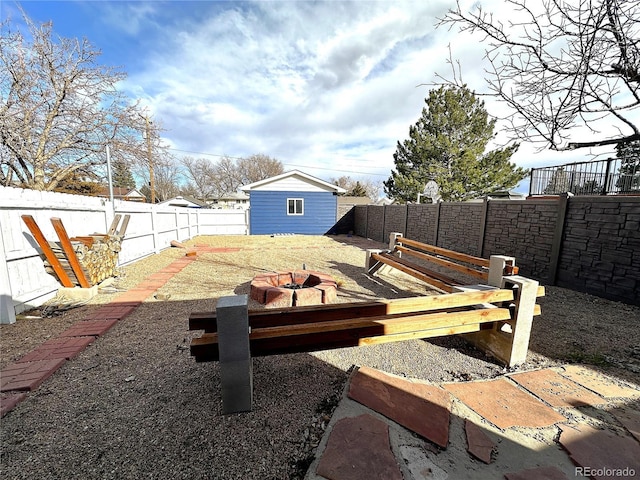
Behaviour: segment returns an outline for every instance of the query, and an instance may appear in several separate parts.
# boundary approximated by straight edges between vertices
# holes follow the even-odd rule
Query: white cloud
[[[451,6],[451,2],[262,2],[248,3],[198,2],[197,18],[183,11],[184,18],[164,24],[156,43],[131,71],[125,87],[140,96],[168,130],[165,136],[176,149],[234,156],[264,153],[323,178],[335,177],[353,172],[352,176],[377,175],[374,179],[385,179],[392,168],[396,142],[406,139],[409,127],[419,118],[435,72],[448,75],[451,68],[446,64],[450,42],[454,58],[461,61],[465,80],[473,87],[480,88],[483,83],[483,47],[479,42],[453,30],[435,29],[436,19]],[[583,151],[572,157],[551,152],[537,154],[532,147],[523,145],[514,160],[523,167],[584,159]],[[155,25],[158,11],[141,9],[132,12],[126,27],[130,32],[147,23]],[[504,106],[488,102],[489,113],[504,113]]]

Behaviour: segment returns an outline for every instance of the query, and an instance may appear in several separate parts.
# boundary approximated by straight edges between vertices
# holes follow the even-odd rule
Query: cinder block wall
[[[548,285],[558,285],[611,299],[640,305],[640,212],[640,196],[612,197],[591,196],[587,197],[561,197],[557,199],[515,201],[497,200],[481,203],[450,203],[398,206],[360,206],[356,208],[354,233],[386,244],[390,232],[399,232],[411,239],[487,258],[491,255],[500,254],[515,256],[522,274]]]

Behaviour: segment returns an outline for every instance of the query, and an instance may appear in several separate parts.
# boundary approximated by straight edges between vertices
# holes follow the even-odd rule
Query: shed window
[[[300,198],[287,198],[287,215],[304,215],[304,200]]]

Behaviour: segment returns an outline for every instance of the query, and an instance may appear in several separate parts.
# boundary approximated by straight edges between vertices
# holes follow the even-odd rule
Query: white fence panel
[[[15,314],[40,305],[55,295],[60,285],[56,279],[45,272],[40,250],[27,227],[21,219],[21,215],[32,215],[48,241],[58,241],[50,219],[56,217],[61,219],[70,237],[107,232],[115,215],[131,215],[119,257],[119,264],[124,265],[167,248],[172,240],[185,241],[197,235],[248,234],[248,214],[241,210],[216,210],[186,209],[179,207],[166,207],[134,202],[117,201],[113,203],[100,198],[12,188],[0,187],[0,323],[12,323],[15,319]]]

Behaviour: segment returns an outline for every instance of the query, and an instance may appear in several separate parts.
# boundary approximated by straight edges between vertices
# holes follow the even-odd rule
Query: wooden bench
[[[375,275],[385,266],[394,268],[418,279],[441,291],[450,293],[459,290],[455,287],[463,286],[469,283],[461,278],[469,278],[495,286],[500,286],[502,276],[507,276],[517,274],[519,270],[515,265],[515,258],[505,256],[493,256],[489,259],[485,259],[405,238],[399,233],[391,233],[388,250],[368,250],[367,265],[368,273]]]
[[[535,281],[503,272],[515,272],[513,259],[509,257],[497,257],[485,262],[487,271],[477,270],[495,283],[495,272],[500,268],[500,285],[467,285],[445,282],[443,276],[428,275],[429,279],[435,279],[443,289],[452,289],[446,294],[367,302],[257,310],[248,310],[247,295],[220,298],[216,312],[192,313],[189,319],[189,330],[204,330],[203,335],[191,341],[191,354],[197,362],[220,361],[223,403],[223,412],[228,413],[250,410],[252,402],[252,386],[251,357],[314,351],[461,334],[505,364],[511,366],[525,362],[533,316],[540,314],[540,307],[536,303],[537,297],[544,295],[544,289]],[[370,256],[374,263],[392,261],[425,275],[425,270],[415,269],[379,253]],[[442,249],[435,254],[443,255]]]

